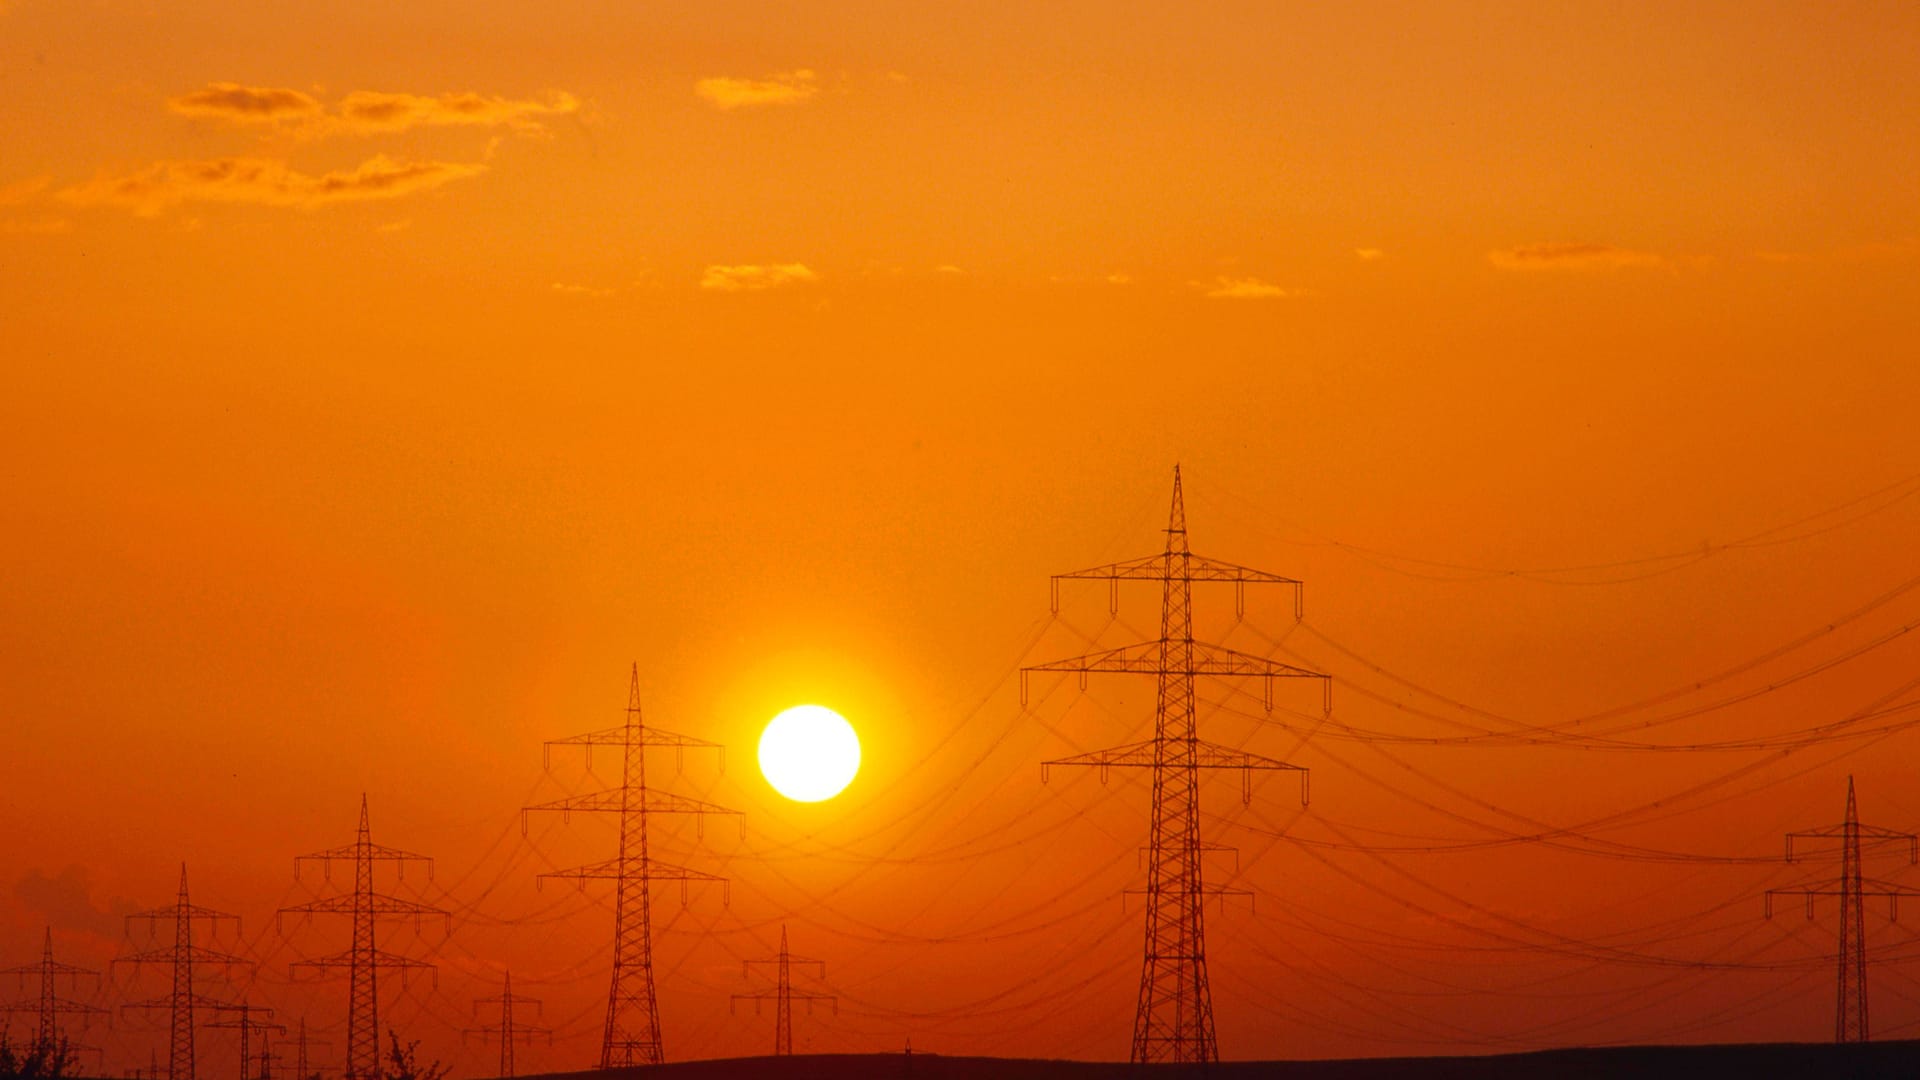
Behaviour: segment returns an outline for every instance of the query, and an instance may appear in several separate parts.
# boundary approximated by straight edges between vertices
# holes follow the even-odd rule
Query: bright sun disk
[[[770,785],[787,798],[801,803],[827,800],[844,790],[858,772],[861,758],[860,742],[850,722],[831,709],[817,705],[799,705],[781,712],[768,723],[757,746],[760,769]]]

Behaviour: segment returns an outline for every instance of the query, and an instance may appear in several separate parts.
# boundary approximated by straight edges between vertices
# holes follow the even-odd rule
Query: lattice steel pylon
[[[1247,584],[1281,584],[1295,589],[1295,618],[1299,618],[1301,581],[1193,554],[1189,549],[1180,470],[1176,465],[1165,547],[1160,554],[1053,576],[1053,609],[1057,614],[1061,579],[1108,580],[1110,613],[1118,610],[1119,581],[1152,581],[1161,584],[1161,631],[1158,639],[1022,669],[1021,702],[1026,705],[1029,672],[1078,672],[1084,685],[1088,673],[1152,674],[1158,681],[1154,736],[1146,741],[1042,763],[1043,781],[1050,766],[1134,767],[1151,769],[1152,793],[1144,957],[1130,1056],[1134,1063],[1218,1061],[1205,949],[1204,906],[1207,894],[1227,891],[1204,883],[1199,819],[1199,772],[1204,769],[1241,769],[1243,801],[1250,799],[1253,771],[1287,770],[1301,773],[1303,803],[1306,797],[1305,768],[1208,742],[1198,738],[1196,676],[1265,678],[1265,703],[1271,710],[1274,679],[1310,678],[1323,680],[1323,701],[1330,710],[1331,683],[1328,675],[1196,640],[1193,635],[1192,586],[1195,582],[1233,583],[1241,613]]]
[[[816,967],[820,976],[824,977],[825,961],[791,955],[788,946],[787,928],[782,924],[779,951],[774,958],[744,960],[742,966],[743,978],[748,977],[753,965],[770,965],[776,969],[776,983],[774,989],[732,995],[731,1004],[746,1000],[754,1001],[757,1015],[760,1003],[770,999],[776,1002],[775,1056],[789,1056],[793,1054],[792,1005],[797,1000],[805,1002],[810,1012],[814,1001],[829,1001],[837,1014],[837,996],[803,988],[795,988],[792,984],[791,972],[794,965]]]
[[[620,786],[523,808],[523,835],[528,814],[535,811],[612,813],[619,815],[619,853],[615,859],[539,876],[540,881],[557,878],[574,881],[582,890],[590,879],[616,881],[613,965],[599,1066],[603,1069],[664,1063],[650,936],[651,881],[679,881],[684,902],[688,882],[725,882],[726,878],[651,858],[648,846],[647,819],[651,814],[734,815],[739,812],[705,801],[648,789],[645,773],[645,749],[650,746],[674,748],[678,757],[688,748],[713,748],[725,754],[720,744],[646,726],[642,718],[637,662],[631,672],[629,701],[623,725],[544,743],[547,755],[554,746],[585,746],[590,769],[592,748],[610,746],[622,748],[622,774]]]
[[[325,1047],[331,1044],[326,1040],[315,1040],[309,1038],[304,1017],[297,1022],[296,1065],[295,1080],[310,1080],[318,1074],[311,1069],[309,1062],[309,1047],[313,1042]]]
[[[497,1024],[466,1030],[462,1035],[480,1035],[483,1039],[494,1038],[499,1040],[501,1053],[499,1077],[509,1079],[515,1076],[514,1048],[517,1042],[524,1041],[531,1042],[535,1036],[545,1036],[548,1043],[552,1042],[552,1029],[516,1021],[515,1007],[531,1005],[537,1015],[544,1006],[540,999],[516,995],[512,989],[510,970],[503,974],[503,992],[497,997],[476,999],[473,1004],[476,1014],[482,1006],[499,1006],[500,1018]]]
[[[15,975],[23,987],[28,976],[38,976],[39,992],[37,998],[0,1003],[0,1013],[37,1012],[36,1034],[33,1046],[48,1062],[64,1045],[69,1049],[81,1049],[71,1042],[62,1043],[57,1018],[64,1014],[85,1017],[104,1014],[105,1010],[86,1003],[60,997],[57,993],[57,981],[64,978],[76,989],[81,978],[90,977],[98,983],[98,971],[58,962],[54,959],[51,929],[46,927],[42,959],[39,963],[0,969],[0,974]]]
[[[172,990],[167,997],[125,1004],[123,1009],[168,1010],[170,1019],[170,1039],[169,1080],[195,1080],[194,1032],[195,1008],[225,1011],[236,1006],[195,992],[193,975],[197,966],[211,965],[223,968],[251,964],[243,958],[193,945],[192,927],[195,921],[205,921],[216,927],[223,920],[230,920],[238,927],[239,917],[192,904],[189,899],[186,867],[183,863],[176,904],[127,916],[129,928],[134,920],[147,920],[150,934],[159,921],[171,919],[175,925],[175,943],[169,947],[132,953],[113,962],[136,964],[165,963],[172,966]]]
[[[317,959],[293,962],[291,972],[346,969],[349,975],[348,1046],[345,1076],[348,1080],[377,1080],[380,1074],[378,1007],[378,971],[383,968],[399,970],[403,984],[411,971],[425,970],[437,977],[435,965],[379,949],[374,939],[378,920],[409,916],[417,922],[428,914],[442,917],[446,931],[451,929],[451,914],[439,908],[374,891],[374,864],[384,862],[393,863],[402,879],[406,863],[425,863],[431,880],[432,859],[371,842],[367,799],[363,793],[356,838],[352,844],[296,857],[296,878],[304,862],[321,861],[329,876],[332,862],[352,862],[355,876],[353,892],[283,909],[278,914],[340,914],[352,917],[351,946],[344,952]]]
[[[1774,895],[1805,896],[1807,919],[1813,919],[1815,897],[1834,896],[1841,898],[1837,962],[1835,1042],[1869,1042],[1869,1021],[1866,978],[1865,895],[1887,897],[1890,918],[1897,919],[1898,898],[1920,896],[1920,892],[1863,876],[1862,842],[1872,845],[1903,840],[1908,848],[1909,864],[1920,863],[1920,835],[1861,824],[1858,818],[1853,777],[1849,776],[1845,818],[1839,825],[1789,833],[1786,840],[1786,861],[1795,861],[1794,840],[1840,840],[1841,871],[1840,880],[1811,887],[1767,890],[1765,901],[1766,917],[1771,918]]]
[[[250,1034],[257,1031],[262,1033],[261,1080],[266,1080],[267,1062],[266,1051],[268,1032],[277,1032],[285,1034],[286,1026],[270,1021],[275,1011],[267,1007],[243,1004],[228,1010],[238,1013],[238,1017],[211,1023],[209,1027],[237,1029],[239,1033],[239,1080],[247,1080],[247,1071],[250,1060]]]

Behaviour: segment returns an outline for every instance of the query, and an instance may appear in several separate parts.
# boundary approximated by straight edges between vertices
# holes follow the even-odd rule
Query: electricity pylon
[[[514,1049],[516,1042],[523,1040],[530,1042],[534,1036],[545,1036],[549,1046],[552,1041],[552,1029],[516,1021],[514,1010],[516,1006],[532,1005],[537,1015],[544,1005],[541,1000],[514,994],[511,987],[511,974],[508,970],[504,975],[502,994],[496,997],[477,999],[473,1002],[476,1013],[482,1006],[497,1005],[500,1011],[499,1023],[465,1031],[463,1035],[479,1035],[482,1039],[495,1038],[499,1040],[501,1053],[499,1077],[509,1079],[515,1076]]]
[[[1839,881],[1803,888],[1773,889],[1766,892],[1766,917],[1771,918],[1774,895],[1805,896],[1808,920],[1814,917],[1814,898],[1822,896],[1839,896],[1840,906],[1836,1019],[1836,1043],[1869,1042],[1864,901],[1866,895],[1883,896],[1889,900],[1889,917],[1897,920],[1897,900],[1903,896],[1920,896],[1920,892],[1862,876],[1862,840],[1874,844],[1891,841],[1906,841],[1910,863],[1920,862],[1920,835],[1860,824],[1857,813],[1853,778],[1849,776],[1845,818],[1842,824],[1786,834],[1786,860],[1795,861],[1794,840],[1840,840],[1842,870]]]
[[[367,801],[363,793],[356,839],[352,844],[296,857],[296,878],[304,862],[320,861],[329,880],[332,862],[352,862],[355,876],[353,892],[281,909],[278,915],[327,913],[349,915],[353,922],[350,949],[328,957],[294,962],[290,968],[296,976],[303,968],[319,973],[327,969],[346,969],[349,977],[347,1080],[376,1080],[380,1076],[377,974],[383,968],[399,970],[403,985],[412,971],[425,970],[437,976],[435,965],[379,949],[375,942],[376,923],[385,918],[412,917],[417,925],[423,916],[439,915],[450,932],[452,916],[442,909],[374,891],[374,864],[392,862],[402,879],[407,862],[425,863],[431,880],[432,859],[371,842]]]
[[[691,814],[699,821],[705,814],[735,814],[739,812],[704,801],[648,789],[645,774],[645,747],[674,747],[677,760],[689,747],[723,749],[719,744],[644,725],[642,715],[636,662],[632,669],[626,719],[621,726],[546,742],[546,755],[555,746],[585,746],[590,769],[592,748],[609,745],[623,750],[621,783],[617,787],[523,808],[523,835],[528,812],[556,811],[567,817],[576,811],[619,814],[619,853],[615,859],[539,876],[539,881],[555,878],[575,881],[583,891],[588,880],[616,881],[613,964],[599,1068],[660,1064],[664,1062],[651,948],[649,882],[679,881],[684,903],[688,882],[726,882],[723,877],[652,859],[648,850],[647,819],[650,814]]]
[[[208,1027],[237,1029],[239,1033],[239,1080],[247,1080],[247,1070],[251,1059],[249,1034],[256,1031],[262,1032],[262,1056],[260,1065],[263,1075],[268,1069],[266,1051],[268,1033],[276,1031],[283,1034],[287,1031],[284,1025],[270,1022],[275,1010],[266,1007],[242,1004],[229,1010],[238,1014],[235,1018],[213,1022]],[[267,1080],[264,1074],[260,1080]]]
[[[772,958],[743,961],[743,978],[748,977],[753,965],[773,965],[776,969],[775,989],[732,995],[731,1005],[743,1000],[754,1000],[757,1016],[761,1002],[770,999],[776,1002],[775,1056],[790,1056],[793,1052],[792,1021],[792,1004],[796,999],[806,1002],[809,1013],[815,1001],[829,1001],[837,1014],[837,997],[811,990],[793,988],[790,969],[796,965],[817,967],[820,976],[824,977],[825,967],[824,961],[795,956],[789,952],[786,927],[783,923],[778,954]]]
[[[1025,707],[1027,674],[1035,671],[1079,673],[1083,687],[1089,673],[1115,672],[1154,675],[1158,682],[1154,735],[1146,741],[1042,763],[1042,776],[1054,765],[1094,766],[1104,773],[1115,766],[1152,769],[1152,795],[1144,959],[1131,1048],[1133,1063],[1218,1061],[1205,954],[1204,907],[1206,895],[1226,891],[1204,884],[1199,819],[1199,772],[1204,769],[1240,769],[1243,800],[1250,800],[1253,771],[1288,770],[1301,773],[1303,803],[1306,797],[1305,768],[1201,740],[1196,729],[1196,675],[1264,678],[1266,708],[1271,709],[1274,680],[1285,678],[1323,679],[1325,707],[1332,706],[1329,676],[1194,639],[1192,624],[1192,587],[1195,582],[1233,583],[1241,613],[1246,584],[1281,584],[1295,589],[1295,618],[1299,618],[1301,581],[1196,555],[1189,550],[1180,472],[1176,465],[1165,547],[1160,554],[1053,576],[1053,610],[1058,612],[1059,582],[1064,579],[1107,580],[1110,613],[1118,610],[1119,581],[1158,581],[1163,596],[1159,639],[1023,668],[1020,699]]]
[[[163,962],[172,966],[171,993],[166,997],[125,1004],[123,1009],[168,1010],[170,1017],[170,1041],[169,1080],[195,1080],[194,1035],[194,1009],[233,1010],[233,1004],[196,993],[194,989],[194,972],[196,965],[212,965],[225,968],[251,963],[243,958],[193,945],[192,928],[195,921],[206,921],[216,929],[222,920],[230,920],[238,927],[239,917],[191,904],[189,897],[186,868],[183,863],[176,904],[127,916],[129,928],[134,919],[147,920],[150,936],[159,920],[172,920],[175,925],[175,943],[170,947],[143,951],[115,959],[114,963],[150,964]]]
[[[23,988],[28,976],[38,976],[40,984],[39,997],[0,1004],[0,1013],[37,1012],[37,1026],[34,1047],[49,1063],[62,1046],[57,1019],[62,1014],[75,1014],[84,1018],[107,1011],[92,1005],[58,996],[56,982],[64,977],[76,990],[82,977],[92,977],[97,985],[99,973],[93,970],[54,961],[50,926],[45,934],[42,960],[36,964],[0,969],[0,974],[15,974]],[[70,1042],[66,1046],[74,1050],[85,1049]]]
[[[296,1073],[295,1080],[311,1080],[317,1073],[310,1069],[308,1051],[310,1043],[317,1043],[323,1047],[331,1044],[325,1040],[311,1040],[308,1035],[304,1016],[298,1022],[297,1028]]]

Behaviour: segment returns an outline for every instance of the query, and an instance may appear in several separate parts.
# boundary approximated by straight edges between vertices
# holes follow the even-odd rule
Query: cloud
[[[564,92],[552,92],[543,99],[516,100],[470,93],[448,93],[432,96],[354,90],[341,100],[334,123],[335,129],[357,134],[397,132],[420,126],[504,126],[524,131],[540,129],[539,118],[578,112],[580,100]]]
[[[432,161],[402,162],[378,154],[350,170],[314,175],[298,172],[283,160],[238,157],[193,161],[162,161],[132,173],[97,175],[93,180],[61,190],[57,197],[74,206],[118,206],[141,216],[154,216],[171,207],[188,203],[233,203],[291,207],[306,210],[337,203],[397,198],[437,188],[449,182],[477,176],[488,168],[484,164]]]
[[[806,68],[770,75],[763,79],[746,79],[727,77],[711,77],[698,80],[694,88],[697,95],[721,110],[748,107],[795,105],[813,98],[818,92],[815,72]]]
[[[616,288],[604,288],[556,282],[551,285],[551,290],[560,294],[594,298],[602,298],[609,297],[615,294]]]
[[[1610,270],[1633,267],[1656,267],[1668,265],[1669,261],[1659,254],[1588,243],[1541,243],[1488,252],[1488,259],[1497,269],[1521,271],[1550,270]]]
[[[1131,285],[1134,281],[1132,276],[1126,273],[1120,272],[1114,272],[1107,274],[1104,280],[1109,284],[1119,286]]]
[[[56,929],[84,931],[104,938],[115,939],[123,936],[125,916],[139,909],[123,898],[114,898],[103,906],[94,904],[88,870],[81,866],[71,864],[54,877],[35,868],[16,882],[13,889],[15,899],[44,923]]]
[[[310,95],[294,89],[252,87],[230,82],[214,82],[201,89],[170,99],[167,103],[169,110],[184,116],[219,119],[242,124],[271,124],[291,120],[302,120],[319,116],[323,109],[321,103]]]
[[[699,283],[701,289],[728,292],[754,291],[799,284],[812,284],[819,280],[818,276],[802,263],[760,265],[712,265],[707,267]]]
[[[1292,298],[1309,295],[1308,291],[1289,289],[1254,277],[1236,278],[1221,276],[1210,282],[1194,282],[1194,287],[1201,289],[1206,297],[1221,299],[1269,299]]]
[[[1353,253],[1360,261],[1375,261],[1385,257],[1385,252],[1376,248],[1356,248]]]
[[[541,118],[578,112],[582,103],[571,94],[554,90],[536,99],[514,99],[464,92],[429,95],[364,90],[347,93],[331,110],[317,98],[293,88],[252,87],[230,82],[216,82],[168,101],[168,109],[180,115],[241,125],[272,126],[314,138],[332,135],[375,135],[433,126],[506,127],[525,132],[541,130]]]

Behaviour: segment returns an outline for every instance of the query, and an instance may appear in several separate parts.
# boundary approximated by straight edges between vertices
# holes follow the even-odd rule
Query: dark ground
[[[1237,1080],[1511,1080],[1546,1077],[1555,1080],[1626,1077],[1650,1080],[1731,1077],[1776,1078],[1920,1078],[1920,1040],[1844,1046],[1829,1044],[1776,1044],[1569,1049],[1494,1056],[1367,1059],[1293,1062],[1230,1062],[1204,1067],[962,1057],[928,1054],[812,1055],[709,1060],[591,1073],[555,1073],[521,1080],[913,1080],[1167,1080],[1187,1076]]]

